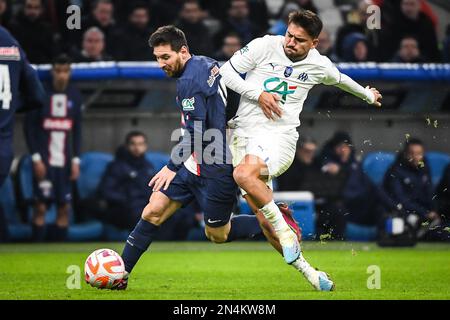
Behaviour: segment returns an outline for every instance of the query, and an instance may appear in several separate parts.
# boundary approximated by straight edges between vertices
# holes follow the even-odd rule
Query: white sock
[[[290,227],[289,226],[284,219],[278,207],[273,200],[272,201],[268,203],[260,209],[260,210],[271,224],[273,226],[276,233],[279,237],[284,233],[287,231],[291,231]]]
[[[293,267],[304,274],[306,273],[310,273],[310,272],[315,270],[304,258],[302,254],[301,254],[299,258],[295,261],[292,264]]]

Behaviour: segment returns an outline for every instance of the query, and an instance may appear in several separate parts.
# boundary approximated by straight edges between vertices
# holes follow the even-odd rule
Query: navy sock
[[[45,240],[46,230],[45,225],[39,226],[35,224],[33,224],[32,227],[32,241],[35,242],[42,242]]]
[[[122,258],[124,262],[125,266],[125,270],[130,273],[141,256],[148,248],[153,240],[157,231],[158,231],[159,227],[141,218],[129,236],[126,242],[125,247],[122,254]]]
[[[236,215],[231,220],[231,227],[230,231],[228,235],[227,242],[229,242],[240,239],[250,239],[262,233],[262,230],[257,219],[256,215]]]

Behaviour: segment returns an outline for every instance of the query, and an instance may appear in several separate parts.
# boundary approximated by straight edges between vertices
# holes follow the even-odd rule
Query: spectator
[[[450,163],[446,168],[436,190],[436,194],[437,210],[443,223],[448,225],[450,222]]]
[[[150,17],[148,8],[145,3],[138,3],[131,11],[128,18],[128,21],[124,28],[121,30],[118,42],[121,44],[117,58],[120,60],[131,61],[143,61],[154,60],[153,52],[148,43],[149,36],[153,31],[149,25]]]
[[[105,55],[114,57],[120,49],[121,44],[117,41],[118,31],[114,18],[114,4],[109,0],[97,0],[93,2],[91,12],[86,16],[82,18],[81,23],[82,29],[79,31],[71,30],[71,36],[70,41],[72,45],[71,50],[73,52],[78,52],[83,45],[84,40],[83,38],[86,33],[86,31],[95,27],[102,31],[104,40],[104,47]]]
[[[247,0],[232,0],[229,8],[227,12],[227,16],[226,21],[224,21],[221,29],[215,37],[215,41],[216,47],[220,47],[222,40],[227,33],[233,32],[237,33],[242,40],[243,45],[248,43],[255,38],[263,34],[266,29],[260,29],[250,21],[249,14],[249,5]]]
[[[445,63],[449,63],[450,61],[450,23],[447,27],[446,31],[446,35],[443,41],[443,59]]]
[[[69,57],[61,55],[53,63],[51,72],[52,82],[46,88],[48,96],[47,104],[43,109],[33,111],[26,115],[25,124],[25,132],[27,143],[33,160],[33,185],[35,201],[33,221],[33,241],[43,241],[46,234],[50,240],[60,241],[65,239],[69,222],[69,211],[72,198],[71,183],[79,177],[79,171],[81,139],[81,125],[82,101],[80,91],[70,84],[71,69]],[[54,225],[50,225],[46,233],[45,227],[45,214],[51,203],[57,204],[57,217]]]
[[[218,61],[228,61],[234,54],[236,52],[241,49],[242,45],[241,40],[237,34],[235,33],[230,33],[224,38],[223,43],[223,44],[220,50],[215,53],[214,58]]]
[[[320,207],[318,218],[318,233],[330,234],[337,239],[344,239],[346,222],[351,222],[364,225],[376,225],[381,217],[383,209],[380,204],[379,191],[364,173],[360,162],[355,159],[355,151],[348,133],[344,132],[336,132],[332,138],[326,143],[321,154],[321,159],[322,171],[335,179],[340,179],[341,185],[336,184],[335,187],[339,190],[338,197],[333,199],[327,199],[324,205]]]
[[[43,18],[44,9],[42,0],[26,0],[23,9],[11,23],[10,28],[11,33],[14,35],[25,51],[30,62],[37,64],[47,63],[51,62],[57,44],[54,40],[52,31],[50,26]]]
[[[346,62],[364,62],[368,61],[369,51],[366,37],[360,33],[351,33],[344,38],[342,52],[342,60]]]
[[[294,11],[297,11],[301,8],[295,3],[287,2],[283,7],[280,18],[274,24],[269,30],[268,32],[271,34],[276,35],[285,35],[287,30],[288,25],[287,27],[289,16],[289,14]]]
[[[423,143],[419,140],[411,137],[405,144],[403,151],[399,154],[396,160],[386,173],[383,182],[383,188],[389,198],[402,210],[407,222],[417,231],[418,239],[438,240],[442,240],[445,234],[440,226],[442,221],[433,204],[433,194],[431,178],[427,161],[424,157],[425,149]]]
[[[75,62],[92,62],[105,61],[112,60],[112,57],[104,53],[105,44],[104,35],[100,29],[96,27],[92,27],[86,31],[83,37],[82,48],[81,52],[80,52],[75,55]]]
[[[0,25],[6,28],[7,29],[9,29],[9,24],[11,16],[11,12],[10,3],[6,0],[0,0]]]
[[[365,0],[359,0],[356,10],[352,11],[347,18],[347,23],[339,28],[336,35],[335,48],[335,53],[339,59],[344,60],[344,40],[351,34],[355,33],[362,34],[365,38],[366,45],[369,53],[368,60],[375,61],[380,61],[381,58],[378,53],[380,45],[380,30],[367,28],[367,20],[369,16],[367,12],[368,6],[371,5],[371,1]]]
[[[411,36],[406,36],[401,40],[400,47],[397,53],[391,61],[391,62],[408,63],[421,63],[426,62],[420,54],[420,51],[417,40]]]
[[[211,39],[208,29],[204,23],[205,14],[202,10],[197,0],[188,0],[183,5],[179,15],[179,19],[176,25],[179,28],[184,31],[187,40],[189,44],[190,51],[195,54],[208,56],[212,54]]]
[[[431,19],[422,12],[421,11],[421,4],[420,0],[401,0],[400,15],[394,20],[392,25],[387,28],[382,28],[382,38],[383,46],[379,47],[385,52],[383,54],[385,59],[389,59],[393,56],[400,45],[401,39],[407,35],[414,36],[418,41],[420,51],[425,59],[429,62],[435,62],[440,61],[440,54],[438,48],[438,44],[436,32]]]
[[[311,178],[314,171],[318,171],[319,167],[315,159],[317,144],[315,140],[310,137],[299,138],[297,145],[296,156],[293,162],[287,171],[277,179],[278,185],[278,189],[281,191],[296,191],[303,190],[306,180]]]
[[[132,229],[140,218],[143,209],[147,204],[152,191],[147,185],[156,172],[152,164],[146,159],[145,154],[147,151],[147,138],[144,133],[137,131],[133,131],[127,134],[125,141],[125,145],[118,148],[114,161],[109,164],[105,172],[99,187],[99,196],[107,202],[107,210],[105,210],[105,221],[122,229]]]
[[[297,4],[301,9],[305,10],[309,10],[317,14],[318,14],[318,10],[316,6],[314,4],[313,0],[285,0],[285,2],[289,3],[289,2]]]
[[[339,58],[335,55],[332,40],[331,40],[329,32],[325,29],[323,29],[318,38],[319,42],[316,48],[319,52],[321,54],[327,56],[330,60],[334,62],[338,62]]]

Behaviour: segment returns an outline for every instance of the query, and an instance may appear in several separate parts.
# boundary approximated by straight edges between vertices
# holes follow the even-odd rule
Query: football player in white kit
[[[220,72],[227,87],[242,95],[236,115],[228,122],[228,126],[233,129],[230,146],[233,158],[234,178],[240,187],[245,198],[256,213],[264,216],[273,228],[272,236],[266,234],[273,246],[281,252],[286,262],[300,271],[317,290],[330,291],[334,289],[334,283],[326,273],[312,268],[302,255],[299,239],[283,218],[280,208],[273,201],[271,179],[280,175],[287,170],[293,161],[298,137],[297,128],[300,124],[299,115],[309,91],[316,84],[333,85],[362,99],[368,103],[379,107],[382,96],[375,88],[363,87],[346,75],[341,73],[326,56],[322,56],[315,48],[319,42],[318,38],[323,25],[319,17],[312,12],[303,10],[290,13],[286,36],[267,36],[255,39],[239,51],[221,67]],[[240,76],[246,73],[245,80]]]

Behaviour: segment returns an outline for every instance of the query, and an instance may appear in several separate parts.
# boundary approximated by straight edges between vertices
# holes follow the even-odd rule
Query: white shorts
[[[295,134],[290,133],[276,134],[269,134],[265,136],[257,137],[246,137],[234,135],[231,137],[230,150],[232,154],[232,158],[233,168],[239,165],[246,155],[255,155],[263,160],[266,164],[268,168],[268,173],[269,177],[267,183],[269,188],[273,189],[272,179],[279,176],[289,168],[293,161],[295,156],[298,137],[297,131]],[[241,189],[242,195],[247,193]]]

